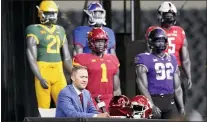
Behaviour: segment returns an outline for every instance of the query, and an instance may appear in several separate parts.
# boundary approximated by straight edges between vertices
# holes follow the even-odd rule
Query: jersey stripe
[[[40,26],[51,34],[53,34],[53,33],[56,29],[56,25],[52,25],[54,26],[52,28],[48,28],[47,26],[40,24]]]
[[[35,39],[37,44],[39,44],[39,41],[36,35],[32,34],[27,34],[27,37],[32,36],[30,37],[34,37],[34,39]]]
[[[66,34],[64,34],[62,45],[65,43],[66,39]]]
[[[75,66],[81,66],[79,63],[75,62],[74,58],[73,57],[72,65]]]
[[[138,67],[139,65],[144,67],[147,71],[148,73],[148,69],[147,66],[146,66],[143,64],[137,64]]]

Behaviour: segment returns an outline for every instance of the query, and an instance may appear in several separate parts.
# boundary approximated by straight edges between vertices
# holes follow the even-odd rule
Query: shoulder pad
[[[65,30],[62,26],[56,25],[57,28],[64,32],[65,32]]]
[[[137,56],[146,56],[151,54],[148,52],[143,53],[137,54]]]
[[[88,26],[79,26],[74,29],[74,30],[87,29],[91,27]]]
[[[150,29],[161,28],[160,26],[157,26],[153,25],[155,26],[151,26],[147,29],[149,30]]]
[[[180,26],[174,26],[172,27],[180,30],[185,30]]]
[[[141,57],[141,60],[144,60],[147,55],[151,55],[148,53],[139,53],[141,54],[137,54],[134,59],[134,63],[137,64],[139,61]]]
[[[111,30],[113,30],[107,27],[103,27],[103,29]]]

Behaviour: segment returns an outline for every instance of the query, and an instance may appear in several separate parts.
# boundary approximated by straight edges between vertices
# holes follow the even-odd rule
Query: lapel
[[[87,102],[88,104],[87,99],[86,95],[87,95],[84,91],[84,89],[82,93],[83,93],[83,108],[84,112],[87,112]]]
[[[73,85],[69,85],[69,87],[73,93],[72,95],[74,95],[72,96],[74,98],[76,106],[78,106],[79,109],[81,112],[83,112],[83,108],[79,97],[74,88]],[[83,98],[85,98],[83,97]],[[84,96],[84,95],[83,95]]]

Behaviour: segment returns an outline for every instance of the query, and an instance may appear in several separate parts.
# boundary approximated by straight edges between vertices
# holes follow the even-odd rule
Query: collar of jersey
[[[41,24],[39,25],[51,34],[56,30],[56,26],[54,25],[53,24],[52,28],[48,28],[47,26]]]
[[[99,59],[103,60],[103,59],[105,55],[105,54],[102,55],[104,56],[100,57],[94,54],[90,53],[88,53],[97,59]]]
[[[162,58],[163,59],[169,56],[170,56],[166,51],[163,56],[161,56],[153,54],[155,56],[159,58]]]

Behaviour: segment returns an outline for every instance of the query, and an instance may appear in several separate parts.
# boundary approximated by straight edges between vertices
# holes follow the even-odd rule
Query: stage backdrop
[[[25,116],[38,116],[37,104],[35,94],[33,76],[29,67],[25,51],[26,49],[25,33],[25,29],[29,24],[33,24],[38,22],[38,20],[35,6],[39,4],[38,0],[28,2],[24,1],[20,1],[2,0],[2,14],[1,18],[2,22],[1,35],[2,33],[1,40],[1,69],[2,73],[1,75],[2,97],[1,101],[2,103],[2,107],[1,111],[2,115],[2,121],[22,121]]]

